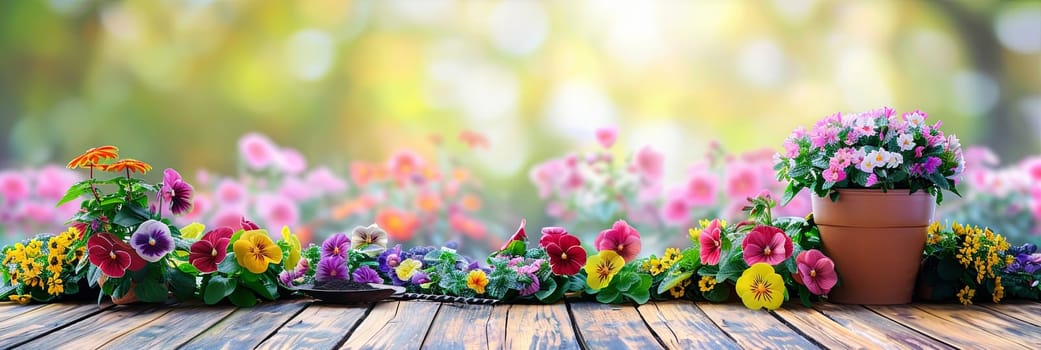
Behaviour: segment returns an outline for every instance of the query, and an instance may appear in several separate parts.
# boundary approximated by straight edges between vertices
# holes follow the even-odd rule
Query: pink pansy
[[[285,226],[292,227],[297,226],[299,218],[298,208],[292,200],[280,195],[262,195],[257,197],[256,208],[257,213],[263,218],[267,227],[276,228]]]
[[[15,171],[4,171],[0,173],[0,198],[2,198],[8,203],[15,203],[25,199],[29,196],[30,188],[29,179]]]
[[[277,147],[270,139],[263,135],[256,133],[250,133],[241,137],[238,142],[239,151],[248,166],[252,169],[257,170],[265,168],[275,163],[280,155]]]
[[[726,176],[727,194],[729,198],[738,199],[745,198],[753,195],[762,188],[761,180],[756,167],[751,164],[744,162],[734,162],[727,168]]]
[[[844,170],[836,165],[833,165],[826,169],[822,172],[822,176],[825,181],[832,184],[843,181],[847,176]]]
[[[307,165],[306,160],[300,152],[291,148],[283,148],[281,151],[281,164],[282,170],[289,174],[294,175],[300,174],[306,169]]]
[[[325,167],[317,167],[308,173],[305,182],[313,188],[328,194],[333,194],[340,193],[347,190],[347,183],[342,179],[334,174],[332,171]]]
[[[598,128],[595,132],[597,140],[604,149],[609,148],[616,142],[617,138],[618,132],[617,128],[613,127],[606,127],[604,128]]]
[[[865,183],[865,187],[870,187],[874,186],[879,183],[878,182],[877,174],[871,173],[868,177]]]
[[[641,179],[646,183],[656,183],[660,182],[664,175],[664,155],[649,146],[644,146],[635,154],[634,161],[634,168],[637,173],[641,175]]]
[[[540,246],[544,247],[551,241],[557,239],[553,236],[568,234],[567,230],[562,227],[544,227],[541,231],[542,235],[539,242]]]
[[[634,260],[637,256],[642,248],[641,236],[637,230],[630,226],[623,220],[615,222],[612,228],[601,231],[595,240],[595,246],[598,251],[609,250],[613,250],[617,253],[627,262]]]
[[[715,265],[719,263],[721,251],[721,240],[722,226],[720,221],[717,219],[710,222],[701,232],[699,237],[700,249],[700,260],[703,265]]]
[[[743,257],[746,263],[750,266],[756,263],[764,262],[773,265],[777,265],[790,257],[793,251],[793,244],[791,239],[781,229],[770,226],[758,226],[747,235],[742,244]]]
[[[663,220],[668,224],[675,226],[684,226],[689,220],[690,211],[692,209],[682,190],[676,189],[672,189],[667,196],[664,204],[661,209],[661,215]]]
[[[227,179],[221,181],[216,190],[216,198],[221,207],[239,207],[245,204],[247,195],[245,187],[240,183],[236,181]]]
[[[692,173],[687,182],[686,189],[686,198],[689,204],[698,207],[705,207],[714,205],[717,200],[717,194],[718,180],[716,176],[707,171],[697,171]]]
[[[798,283],[805,285],[810,292],[815,295],[825,295],[829,293],[832,287],[836,286],[838,279],[834,267],[833,261],[821,252],[815,249],[811,249],[800,253],[796,258],[797,272],[793,274],[794,280]]]

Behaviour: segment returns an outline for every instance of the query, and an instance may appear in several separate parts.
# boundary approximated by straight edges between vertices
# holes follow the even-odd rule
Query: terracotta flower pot
[[[130,288],[128,292],[124,295],[118,298],[114,297],[111,298],[114,305],[126,305],[135,303],[139,301],[134,290],[135,283],[132,283]],[[102,274],[98,279],[98,283],[99,287],[103,286],[108,277]]]
[[[830,292],[829,300],[839,303],[880,305],[909,303],[913,295],[917,273],[920,267],[928,226],[932,220],[935,209],[934,197],[921,190],[909,196],[905,190],[891,190],[886,194],[880,190],[862,189],[839,189],[840,196],[838,201],[813,196],[812,202],[814,218],[819,227],[824,251],[833,260],[841,282]]]

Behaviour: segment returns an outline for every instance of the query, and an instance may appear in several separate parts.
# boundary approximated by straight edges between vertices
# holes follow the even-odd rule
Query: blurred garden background
[[[376,221],[398,239],[440,245],[451,239],[481,251],[502,242],[525,217],[532,233],[547,225],[562,225],[587,238],[621,217],[629,220],[658,246],[684,241],[689,226],[714,215],[733,216],[746,196],[766,187],[779,194],[770,159],[791,130],[838,111],[856,112],[888,105],[901,112],[921,109],[972,148],[965,200],[945,202],[938,220],[970,219],[982,226],[999,227],[1015,241],[1038,241],[1041,197],[1041,71],[1041,1],[952,0],[844,2],[809,0],[685,1],[206,1],[127,1],[48,0],[2,2],[0,9],[0,225],[4,243],[42,232],[54,232],[75,207],[53,208],[64,187],[86,175],[62,170],[64,162],[88,148],[106,144],[119,146],[122,156],[144,160],[159,169],[176,168],[196,189],[196,209],[184,220],[229,225],[243,215],[273,227],[287,225],[313,240]],[[782,213],[801,216],[808,212],[808,200],[803,197]],[[146,176],[160,182],[161,170]]]

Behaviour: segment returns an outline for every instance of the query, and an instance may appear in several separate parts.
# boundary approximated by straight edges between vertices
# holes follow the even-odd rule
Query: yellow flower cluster
[[[659,259],[653,256],[643,263],[641,267],[643,271],[648,271],[652,276],[656,276],[666,271],[682,258],[682,252],[677,248],[667,248],[664,253],[663,257]]]
[[[712,276],[702,276],[698,283],[700,291],[704,292],[708,292],[713,290],[717,283],[717,280]]]
[[[994,279],[994,288],[992,296],[994,302],[1000,302],[1005,293],[998,271],[1013,261],[1013,256],[1002,257],[1001,253],[1007,250],[1010,246],[1005,237],[992,231],[988,228],[981,228],[977,226],[965,225],[954,222],[951,226],[949,231],[944,231],[938,223],[933,223],[928,230],[927,245],[942,247],[943,251],[949,252],[959,264],[966,268],[969,278],[973,278],[976,282],[967,284],[957,295],[959,301],[966,305],[971,303],[977,289],[988,279]]]
[[[26,288],[39,288],[54,296],[64,293],[64,281],[61,273],[81,259],[84,253],[83,246],[70,252],[71,246],[75,243],[80,233],[76,228],[71,228],[59,234],[45,239],[35,238],[25,244],[17,243],[5,250],[2,263],[11,277],[11,284],[20,285]],[[11,295],[11,300],[21,303],[29,302],[28,295]]]
[[[960,302],[964,305],[968,305],[972,304],[972,300],[975,295],[975,289],[970,288],[969,286],[966,286],[958,292],[957,296]]]
[[[669,293],[675,298],[681,298],[685,295],[685,291],[686,287],[693,283],[689,278],[679,283],[669,290]]]
[[[928,227],[927,234],[927,244],[932,245],[938,244],[942,241],[943,237],[940,233],[940,231],[942,228],[939,222],[934,222]]]

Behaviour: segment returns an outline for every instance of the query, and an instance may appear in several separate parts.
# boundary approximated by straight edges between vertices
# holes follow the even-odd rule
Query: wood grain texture
[[[951,349],[948,345],[904,326],[859,305],[844,305],[823,302],[815,304],[814,308],[827,317],[851,332],[861,337],[886,348],[903,349]]]
[[[737,343],[718,327],[693,303],[682,301],[665,301],[652,303],[640,306],[637,310],[653,331],[669,349],[687,349],[700,348],[723,349],[740,349]]]
[[[263,303],[251,308],[239,308],[213,326],[183,345],[180,349],[253,349],[309,304],[310,300],[288,300]]]
[[[502,345],[506,337],[498,339],[491,338],[503,335],[499,332],[488,332],[496,327],[505,329],[505,318],[500,318],[493,321],[493,306],[487,305],[443,304],[432,324],[422,347],[424,349],[487,349]]]
[[[750,310],[737,303],[716,304],[706,303],[698,306],[717,325],[731,336],[742,347],[751,349],[782,348],[815,349],[820,347],[806,339],[789,327],[775,318],[768,312],[761,310]]]
[[[1041,303],[1026,301],[1014,301],[1010,302],[1005,302],[1001,304],[980,304],[982,306],[1000,313],[1037,326],[1041,326]]]
[[[106,344],[111,340],[147,324],[171,310],[163,305],[130,305],[128,306],[117,306],[51,333],[33,340],[24,346],[31,348],[50,349],[92,349],[100,347]]]
[[[646,324],[635,307],[631,305],[615,305],[595,303],[574,303],[570,306],[580,338],[588,348],[603,349],[664,349]]]
[[[368,304],[362,305],[342,305],[313,303],[288,322],[273,335],[262,343],[257,349],[333,349],[340,345],[368,313],[372,306]]]
[[[792,303],[784,305],[779,309],[772,312],[782,318],[789,326],[799,330],[803,335],[811,338],[821,345],[826,348],[861,349],[873,348],[883,346],[886,342],[878,339],[866,338],[848,329],[812,308],[806,308],[801,305]]]
[[[64,303],[60,304],[49,304],[13,318],[0,321],[0,347],[5,349],[16,346],[70,324],[74,323],[98,313],[113,306],[107,303],[100,306],[93,303]]]
[[[23,305],[11,302],[0,302],[0,320],[6,320],[20,315],[44,306],[45,304],[33,304]]]
[[[419,349],[423,343],[432,322],[441,304],[436,302],[417,301],[379,302],[351,335],[342,347],[344,349],[393,349],[398,350]],[[431,335],[437,339],[437,335]]]
[[[922,304],[915,307],[947,320],[951,320],[968,328],[978,328],[1000,337],[1011,340],[1028,348],[1041,349],[1041,328],[1006,316],[976,305],[950,305]]]
[[[510,349],[581,349],[573,327],[567,304],[560,302],[555,304],[545,305],[530,305],[524,304],[512,305],[507,309],[505,333],[505,348]]]
[[[910,305],[880,306],[868,306],[866,307],[890,319],[952,346],[958,348],[979,348],[983,347],[990,348],[1005,348],[1009,349],[1024,348],[1021,344],[1002,338],[973,326],[969,326],[939,317],[923,310]]]
[[[208,329],[235,311],[233,306],[183,305],[171,307],[170,311],[144,326],[130,331],[106,344],[103,348],[112,349],[144,349],[173,348],[183,345],[197,335]]]

